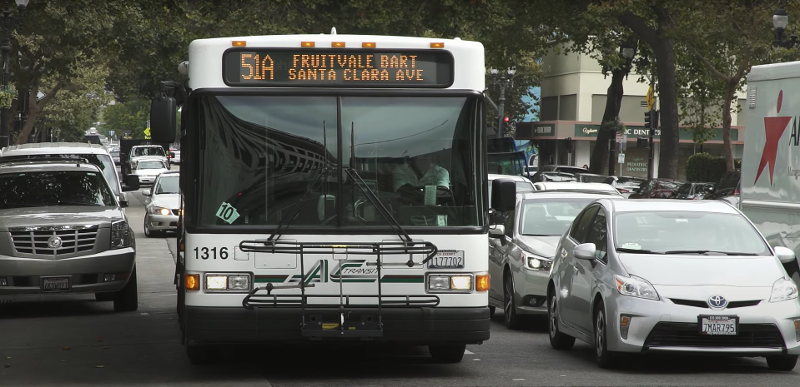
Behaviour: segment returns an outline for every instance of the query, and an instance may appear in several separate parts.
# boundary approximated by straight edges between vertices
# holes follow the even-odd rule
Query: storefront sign
[[[529,138],[546,137],[555,136],[555,125],[553,124],[519,123],[516,130],[517,138]]]
[[[600,127],[600,125],[575,124],[575,137],[597,137]],[[650,129],[640,126],[627,126],[624,134],[629,139],[639,137],[649,137],[650,133]],[[692,130],[681,129],[679,133],[679,139],[693,141]],[[717,128],[714,136],[706,141],[723,141],[722,134],[722,128]],[[739,141],[738,129],[734,128],[731,128],[731,141]],[[661,129],[655,129],[654,138],[656,139],[660,138],[661,133]]]

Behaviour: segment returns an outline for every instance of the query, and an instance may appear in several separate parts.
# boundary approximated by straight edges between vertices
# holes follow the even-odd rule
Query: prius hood
[[[714,256],[692,255],[655,255],[622,253],[618,256],[620,261],[628,273],[645,279],[654,285],[675,286],[726,286],[771,287],[778,278],[784,276],[784,270],[776,258],[772,256]]]

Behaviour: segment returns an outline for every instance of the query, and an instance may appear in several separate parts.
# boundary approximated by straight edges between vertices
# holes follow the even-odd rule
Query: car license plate
[[[702,335],[737,335],[738,326],[736,317],[730,316],[700,316],[700,327]]]
[[[464,251],[458,250],[439,250],[435,256],[428,262],[428,269],[460,269],[464,268]]]
[[[69,277],[52,277],[50,278],[42,278],[42,284],[41,284],[43,291],[66,291],[70,289],[70,281]]]

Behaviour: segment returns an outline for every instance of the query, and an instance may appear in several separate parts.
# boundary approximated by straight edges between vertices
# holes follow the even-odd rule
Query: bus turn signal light
[[[444,48],[444,43],[438,42],[433,42],[435,43],[430,43],[430,48]]]
[[[232,46],[237,47],[245,47],[246,45],[246,41],[232,41]]]
[[[301,47],[315,47],[315,42],[307,41],[303,41],[305,42],[301,42]]]
[[[199,277],[201,277],[197,274],[188,274],[186,275],[185,276],[185,288],[187,291],[192,290],[190,291],[195,291],[199,290],[199,286],[200,284]]]
[[[490,275],[488,274],[483,274],[481,275],[477,275],[476,277],[476,281],[475,288],[476,286],[476,291],[488,291],[490,287]]]

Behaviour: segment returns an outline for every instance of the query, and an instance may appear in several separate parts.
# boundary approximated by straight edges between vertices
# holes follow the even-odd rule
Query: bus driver
[[[409,186],[404,188],[421,188],[427,185],[433,185],[440,189],[450,190],[450,184],[449,171],[433,162],[431,154],[424,154],[414,158],[413,164],[406,158],[405,162],[395,168],[393,174],[394,186],[394,190],[397,191],[402,187]]]

